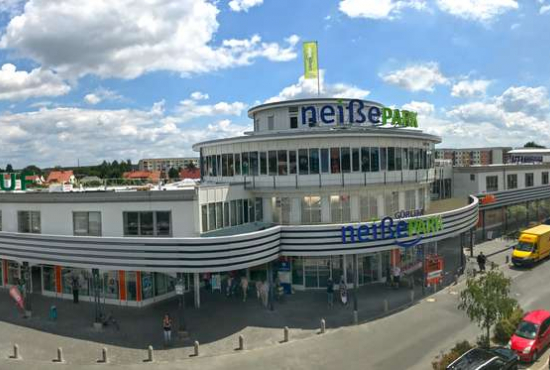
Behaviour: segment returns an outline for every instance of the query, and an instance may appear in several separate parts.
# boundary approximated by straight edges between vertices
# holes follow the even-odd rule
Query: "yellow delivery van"
[[[550,255],[550,225],[546,225],[542,224],[522,231],[518,239],[518,243],[514,248],[512,255],[512,263],[516,266],[530,265],[547,257]]]

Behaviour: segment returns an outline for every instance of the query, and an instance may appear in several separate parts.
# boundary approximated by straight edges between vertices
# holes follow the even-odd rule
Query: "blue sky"
[[[0,145],[2,149],[0,168],[11,162],[16,167],[34,164],[41,166],[95,164],[105,160],[194,155],[191,146],[194,142],[242,134],[251,127],[245,111],[257,103],[316,95],[316,81],[303,79],[301,45],[304,40],[318,40],[323,95],[363,98],[418,111],[420,128],[443,137],[444,147],[520,146],[530,139],[550,146],[550,102],[547,94],[550,83],[550,0],[147,0],[96,1],[92,0],[0,0]]]

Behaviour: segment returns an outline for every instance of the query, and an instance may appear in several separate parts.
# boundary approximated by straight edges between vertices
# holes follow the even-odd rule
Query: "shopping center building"
[[[200,153],[201,181],[152,189],[104,189],[59,193],[31,191],[0,191],[0,283],[4,288],[18,283],[30,270],[32,291],[69,299],[76,279],[82,298],[92,300],[94,282],[101,281],[101,300],[112,304],[142,306],[174,296],[176,274],[183,274],[185,289],[194,291],[195,305],[200,306],[200,291],[216,290],[228,275],[248,277],[251,282],[277,277],[288,291],[326,288],[327,279],[361,285],[384,283],[394,266],[399,266],[404,276],[421,275],[423,282],[442,282],[459,271],[463,257],[462,248],[471,241],[472,231],[478,221],[478,199],[467,195],[439,201],[430,200],[430,190],[434,181],[434,146],[442,140],[438,137],[423,133],[414,113],[390,109],[371,101],[320,98],[266,104],[254,107],[248,113],[255,129],[245,135],[195,144],[194,149]],[[438,257],[440,271],[426,271],[425,260]]]

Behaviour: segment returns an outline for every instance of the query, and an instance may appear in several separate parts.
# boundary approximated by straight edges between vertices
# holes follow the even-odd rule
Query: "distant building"
[[[122,175],[124,179],[133,180],[139,180],[146,181],[154,183],[158,183],[160,180],[161,176],[161,172],[159,171],[134,171],[130,172],[126,172]]]
[[[51,171],[48,175],[46,182],[49,184],[73,184],[73,186],[76,182],[76,178],[72,170],[67,170],[69,171]]]
[[[451,160],[454,167],[465,167],[479,165],[483,165],[502,164],[507,162],[507,153],[513,148],[507,147],[489,147],[487,148],[463,148],[459,149],[443,148],[435,150],[435,158],[441,160]]]
[[[138,164],[138,169],[141,171],[159,171],[167,173],[172,168],[178,169],[181,168],[185,168],[190,164],[188,163],[193,163],[195,167],[198,167],[198,158],[194,157],[186,157],[182,158],[167,158],[145,159],[141,159]]]
[[[200,179],[200,169],[198,168],[190,169],[186,168],[184,168],[180,171],[179,176],[181,180],[188,179]]]
[[[79,180],[82,185],[99,184],[103,183],[103,180],[97,176],[86,176]]]
[[[550,162],[550,149],[542,148],[521,148],[519,149],[513,149],[508,152],[509,162],[516,163],[546,163]]]

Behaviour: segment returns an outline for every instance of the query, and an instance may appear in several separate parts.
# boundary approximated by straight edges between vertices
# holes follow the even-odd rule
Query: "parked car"
[[[491,349],[474,348],[465,353],[460,357],[449,365],[447,366],[447,370],[518,370],[518,357],[515,352],[510,349],[502,347],[489,348]]]
[[[550,312],[543,310],[536,310],[527,313],[518,327],[510,340],[509,345],[510,348],[517,353],[521,361],[530,362],[534,362],[543,351],[550,343]]]

